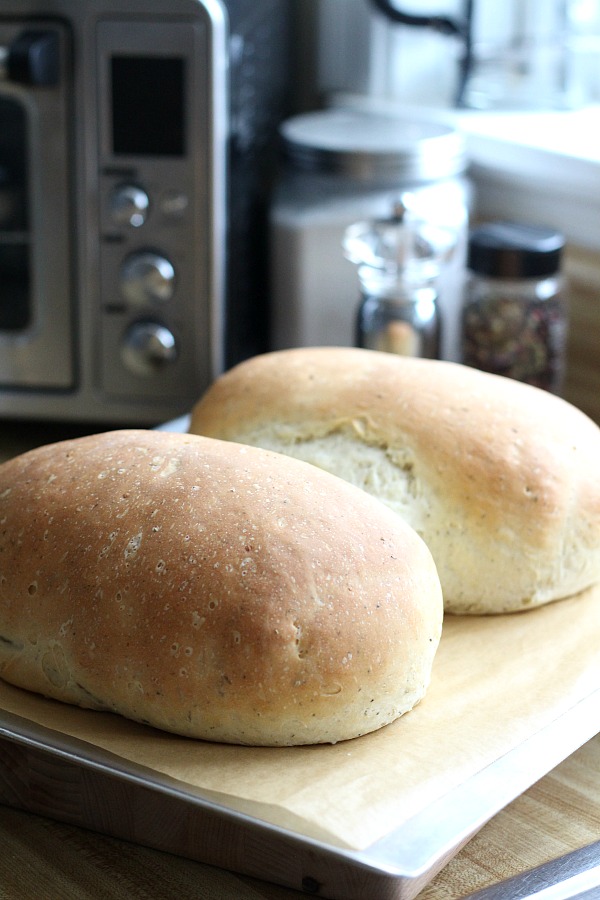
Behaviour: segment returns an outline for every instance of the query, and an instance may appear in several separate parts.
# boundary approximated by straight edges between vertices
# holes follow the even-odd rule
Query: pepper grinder
[[[440,354],[441,326],[437,284],[442,265],[449,260],[456,245],[456,233],[451,229],[429,223],[412,211],[409,197],[405,197],[394,206],[391,217],[355,223],[346,229],[343,242],[346,258],[357,265],[360,285],[360,301],[356,324],[356,343],[359,347],[413,357],[438,358]]]

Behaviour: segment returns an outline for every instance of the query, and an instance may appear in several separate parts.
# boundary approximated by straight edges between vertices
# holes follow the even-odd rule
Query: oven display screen
[[[179,157],[185,154],[185,131],[184,62],[182,58],[135,56],[112,56],[111,63],[112,125],[113,153],[117,155],[129,155]]]

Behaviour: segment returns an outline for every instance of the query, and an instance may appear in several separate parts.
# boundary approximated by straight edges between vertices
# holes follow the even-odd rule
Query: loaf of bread
[[[0,466],[0,676],[10,683],[68,703],[116,713],[178,734],[221,742],[274,746],[340,741],[375,730],[409,710],[424,696],[441,632],[443,610],[439,580],[430,552],[416,533],[380,502],[347,483],[307,464],[262,450],[195,436],[138,430],[124,430],[62,442],[30,451]]]
[[[580,411],[559,398],[534,387],[449,362],[405,358],[374,351],[346,348],[309,348],[268,353],[240,364],[216,380],[192,411],[191,432],[267,448],[302,459],[335,474],[373,494],[413,526],[429,546],[440,574],[446,611],[463,614],[499,613],[526,609],[580,592],[600,579],[600,429]]]

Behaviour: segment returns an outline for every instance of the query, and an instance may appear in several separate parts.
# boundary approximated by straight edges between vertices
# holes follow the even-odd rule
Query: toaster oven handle
[[[46,30],[28,30],[21,33],[13,43],[8,46],[0,46],[0,81],[9,81],[27,85],[50,86],[57,84],[59,79],[59,40],[57,32]]]

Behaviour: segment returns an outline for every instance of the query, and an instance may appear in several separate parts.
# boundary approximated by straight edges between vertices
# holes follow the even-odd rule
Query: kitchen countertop
[[[79,900],[159,897],[163,900],[201,897],[207,900],[282,900],[302,895],[296,892],[58,822],[5,806],[0,808],[0,896],[5,900],[30,900],[31,896]],[[585,845],[600,838],[600,735],[595,737],[496,816],[462,850],[419,895],[419,900],[454,900]],[[2,421],[0,425],[0,461],[36,445],[86,433],[94,429]]]

